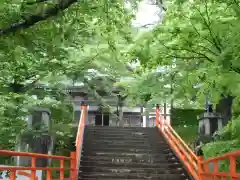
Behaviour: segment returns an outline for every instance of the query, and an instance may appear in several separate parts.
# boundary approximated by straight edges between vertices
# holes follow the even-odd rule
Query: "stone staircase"
[[[81,161],[79,169],[79,179],[84,180],[122,180],[126,179],[135,180],[145,179],[152,180],[191,180],[180,162],[156,128],[135,128],[131,127],[125,128],[101,126],[87,126],[85,129],[82,153]]]

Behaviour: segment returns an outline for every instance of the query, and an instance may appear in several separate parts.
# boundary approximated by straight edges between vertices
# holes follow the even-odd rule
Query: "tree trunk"
[[[219,99],[219,103],[216,106],[216,112],[220,114],[223,119],[223,126],[227,125],[227,123],[231,120],[232,116],[232,107],[233,99],[235,99],[231,96],[230,95],[226,96],[222,95],[220,101]]]
[[[146,127],[149,127],[149,107],[148,109],[146,105],[145,111],[146,123]]]
[[[174,101],[172,97],[174,90],[174,86],[173,85],[174,81],[173,83],[176,73],[175,72],[172,76],[171,74],[171,80],[170,84],[171,82],[170,87],[170,91],[171,99],[170,104],[170,108],[173,109],[173,105]]]
[[[120,127],[123,127],[124,126],[123,111],[123,104],[124,98],[120,96],[122,95],[118,95],[118,103],[117,107],[118,105],[117,111],[118,109],[118,123]]]
[[[118,115],[119,121],[119,126],[122,127],[124,126],[123,111],[123,109],[121,105],[119,108],[119,117]]]

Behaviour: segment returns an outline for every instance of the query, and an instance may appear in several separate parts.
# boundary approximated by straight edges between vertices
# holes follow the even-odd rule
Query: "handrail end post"
[[[70,176],[71,180],[73,180],[77,179],[77,167],[78,169],[77,165],[77,161],[76,158],[77,160],[76,153],[77,152],[71,152],[70,158],[71,157],[70,167],[74,169],[75,170],[71,170]]]
[[[204,157],[202,156],[198,156],[197,159],[198,160],[197,163],[198,170],[197,168],[198,173],[197,171],[198,175],[198,180],[203,180],[202,174],[203,172],[204,171],[202,161],[203,163]]]
[[[156,113],[155,111],[156,115],[156,127],[159,127],[160,123],[159,121],[160,117],[160,113],[158,112],[160,112],[160,108],[159,104],[156,104]]]
[[[87,106],[88,105],[84,102],[86,101],[81,101],[81,110],[86,110]]]

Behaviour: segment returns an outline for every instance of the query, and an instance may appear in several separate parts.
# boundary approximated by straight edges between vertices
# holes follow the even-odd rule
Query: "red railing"
[[[27,180],[38,180],[36,175],[36,171],[40,170],[41,171],[46,171],[46,180],[51,180],[53,179],[52,174],[52,172],[57,171],[59,171],[59,177],[55,177],[54,176],[55,180],[76,180],[78,175],[78,168],[80,163],[81,149],[83,138],[84,129],[86,120],[87,108],[84,104],[81,107],[81,117],[79,121],[78,132],[77,131],[76,142],[76,152],[71,152],[71,153],[70,157],[62,156],[58,156],[43,154],[32,153],[22,152],[10,151],[4,150],[0,150],[0,156],[21,157],[27,157],[31,158],[31,166],[29,167],[17,166],[7,166],[9,165],[4,166],[4,165],[0,166],[0,171],[9,171],[10,180],[16,180],[17,175],[25,176]],[[39,158],[44,158],[49,159],[56,160],[60,161],[60,167],[37,167],[36,164],[36,160]],[[66,168],[65,164],[66,161],[70,161],[70,168],[69,165]],[[71,172],[69,173],[69,177],[65,178],[65,172]],[[27,170],[31,172],[29,173],[23,170]]]
[[[218,157],[212,158],[210,158],[204,161],[202,159],[199,163],[199,175],[201,179],[202,180],[220,180],[218,179],[225,180],[229,179],[232,180],[239,180],[240,178],[240,173],[237,172],[237,163],[236,159],[240,157],[240,150],[238,150],[236,151],[224,154]],[[219,166],[223,163],[224,163],[228,165],[228,171],[230,172],[220,172],[219,169],[220,168]]]
[[[87,107],[84,103],[81,107],[81,115],[80,120],[78,125],[78,129],[76,139],[76,157],[77,161],[76,166],[77,164],[76,168],[78,168],[80,164],[81,153],[82,149],[83,138],[85,125],[86,123],[87,111]],[[76,177],[78,177],[78,174],[76,174]]]
[[[191,176],[196,180],[228,180],[226,179],[234,180],[238,180],[240,179],[240,175],[237,171],[236,164],[236,158],[240,156],[240,150],[222,155],[218,157],[205,160],[203,160],[203,157],[198,157],[186,144],[176,132],[175,132],[170,123],[170,116],[167,120],[161,115],[161,111],[159,106],[157,104],[156,111],[156,125],[161,133],[162,133],[164,137],[174,151],[178,157],[183,163],[185,165],[186,169]],[[220,161],[224,161],[223,160],[227,161],[228,159],[229,163],[229,172],[221,172],[219,171],[219,167]],[[210,168],[211,164],[214,167]]]
[[[64,180],[66,179],[71,180],[75,180],[76,178],[74,176],[76,169],[76,153],[72,152],[70,157],[61,156],[57,156],[42,154],[33,153],[19,152],[14,151],[0,150],[0,155],[15,157],[19,156],[23,157],[27,157],[31,158],[31,165],[30,167],[12,166],[2,166],[0,167],[0,171],[10,171],[10,180],[16,180],[16,176],[19,175],[25,176],[27,180],[27,179],[34,180],[38,180],[36,176],[36,171],[38,170],[42,171],[46,171],[46,180],[52,180],[52,172],[55,171],[59,171],[60,173],[60,177],[56,179]],[[59,160],[60,162],[60,167],[56,168],[57,167],[36,167],[36,162],[37,158],[45,158],[55,160]],[[70,177],[66,178],[64,176],[65,171],[70,171]],[[66,168],[64,165],[66,161],[70,161],[70,168]],[[24,172],[24,170],[28,170],[32,171],[30,173]]]
[[[168,119],[164,119],[164,118],[161,114],[159,106],[157,106],[156,109],[156,124],[159,129],[164,136],[167,141],[171,147],[177,155],[179,159],[183,162],[191,176],[195,178],[193,179],[198,179],[198,158],[194,153],[184,142],[181,138],[174,130],[171,126],[170,123],[170,118]]]

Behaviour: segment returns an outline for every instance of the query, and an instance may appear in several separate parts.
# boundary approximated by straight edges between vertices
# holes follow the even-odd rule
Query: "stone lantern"
[[[222,122],[222,118],[215,113],[213,112],[205,112],[201,114],[200,114],[198,118],[199,122],[199,133],[202,135],[208,136],[212,136],[214,133],[215,132],[219,130],[223,127]]]
[[[17,151],[29,152],[45,154],[51,154],[53,150],[53,146],[54,142],[53,137],[47,133],[39,134],[35,136],[31,133],[27,132],[18,136],[17,137],[17,141],[18,143],[17,147]],[[33,113],[26,118],[29,130],[44,130],[47,132],[51,129],[51,113],[49,109],[39,108],[35,108]],[[25,157],[17,157],[16,160],[16,164],[20,166],[22,166],[31,165],[31,158]],[[49,160],[45,159],[39,158],[36,163],[38,167],[43,167],[47,166]]]
[[[205,112],[204,112],[198,116],[199,124],[199,132],[200,136],[212,136],[217,131],[221,129],[222,129],[223,125],[222,118],[217,113],[213,112],[213,105],[210,100],[209,94],[206,94],[206,101]]]

